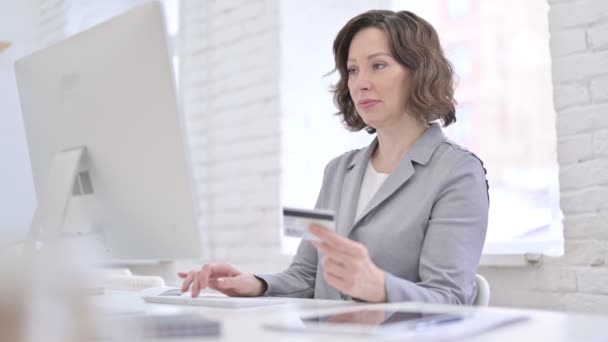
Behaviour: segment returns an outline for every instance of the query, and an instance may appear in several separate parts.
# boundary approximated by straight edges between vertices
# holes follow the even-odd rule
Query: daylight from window
[[[381,2],[388,9],[413,11],[433,24],[440,35],[445,53],[453,65],[457,76],[457,122],[444,130],[450,138],[478,155],[488,170],[491,200],[488,232],[484,253],[496,254],[536,252],[555,255],[563,254],[562,215],[559,206],[559,192],[555,129],[555,113],[553,108],[547,12],[547,0],[483,0],[397,0]],[[323,77],[333,66],[331,44],[335,34],[347,19],[370,8],[339,2],[320,3],[313,9],[296,4],[282,3],[282,62],[283,154],[282,204],[292,206],[313,207],[321,183],[324,166],[332,158],[348,150],[364,147],[372,138],[365,133],[351,133],[342,128],[337,118],[331,114],[336,111],[328,90],[335,77]],[[316,15],[320,24],[313,27],[299,22],[298,13],[303,17]],[[285,253],[294,253],[298,240],[285,239],[283,249]]]

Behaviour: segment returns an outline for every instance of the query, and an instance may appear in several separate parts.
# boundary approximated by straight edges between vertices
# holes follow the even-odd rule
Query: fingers
[[[340,251],[335,249],[328,245],[317,241],[313,241],[312,243],[320,252],[326,256],[331,258],[340,263],[346,265],[348,265],[360,259],[360,257],[355,257],[349,254]]]
[[[186,276],[182,284],[181,291],[182,292],[187,292],[190,287],[191,284],[196,273],[195,271],[190,271]]]
[[[181,289],[182,292],[186,292],[191,288],[192,296],[197,297],[200,293],[201,290],[207,287],[208,280],[213,270],[213,265],[204,265],[201,271],[190,271],[189,273],[181,272],[178,273],[178,276],[184,279]]]
[[[214,272],[214,264],[209,264],[204,266],[203,266],[202,270],[196,273],[195,277],[192,284],[192,297],[195,298],[199,296],[201,290],[205,289],[208,285],[210,278]]]
[[[324,271],[326,271],[345,280],[348,279],[352,279],[355,272],[354,268],[351,265],[342,263],[332,258],[324,257],[322,261]]]
[[[322,259],[323,267],[326,269],[332,270],[334,274],[335,273],[341,275],[341,276],[347,272],[349,272],[351,267],[348,263],[340,261],[331,257],[326,256]]]
[[[367,249],[361,244],[341,236],[336,233],[317,225],[309,225],[309,231],[321,240],[320,243],[329,247],[333,250],[339,252],[349,255],[354,256],[363,256],[367,254]]]
[[[333,284],[331,285],[341,290],[348,288],[352,288],[355,276],[360,273],[362,266],[369,258],[366,247],[361,244],[340,236],[334,233],[314,225],[310,227],[311,232],[315,233],[322,241],[313,241],[312,243],[324,256],[322,261],[324,272],[327,273],[328,282],[332,279]]]
[[[323,274],[329,285],[342,292],[351,295],[354,287],[354,276],[356,272],[352,265],[335,260],[331,257],[325,256],[322,261],[323,269]]]
[[[324,269],[324,276],[326,280],[330,285],[336,289],[345,293],[350,294],[348,291],[350,288],[349,283],[343,278],[339,275],[331,271],[326,269],[325,271]]]
[[[198,278],[200,285],[201,289],[207,287],[208,280],[212,275],[214,269],[214,265],[205,265],[199,273],[199,278]]]
[[[210,282],[215,278],[223,277],[228,279],[232,277],[238,276],[242,273],[230,265],[223,263],[212,263],[203,266],[201,270],[187,272],[179,272],[178,275],[180,278],[184,279],[182,284],[181,291],[186,292],[190,289],[193,297],[198,297],[198,296],[202,290],[210,286]],[[215,280],[212,284],[216,285]]]
[[[200,282],[200,272],[196,272],[193,279],[191,289],[191,296],[194,298],[198,297],[199,294],[201,289]]]

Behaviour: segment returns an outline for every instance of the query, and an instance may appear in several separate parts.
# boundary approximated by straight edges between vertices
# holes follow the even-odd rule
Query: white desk
[[[222,324],[222,336],[218,338],[196,338],[197,341],[321,341],[371,341],[375,338],[361,336],[353,336],[271,331],[261,327],[265,323],[297,319],[301,314],[322,313],[349,305],[361,305],[360,303],[304,299],[290,299],[288,304],[283,305],[238,309],[222,309],[145,303],[135,293],[121,292],[109,292],[94,299],[98,309],[116,312],[121,310],[146,313],[193,312],[207,318],[219,320]],[[482,310],[498,312],[518,312],[528,316],[529,320],[507,326],[464,340],[465,341],[503,341],[507,342],[544,341],[577,341],[608,342],[608,316],[601,316],[533,310],[520,310],[497,308],[479,308],[411,303],[397,303],[378,305],[384,307],[406,309],[420,308],[453,312],[465,312],[469,310]]]

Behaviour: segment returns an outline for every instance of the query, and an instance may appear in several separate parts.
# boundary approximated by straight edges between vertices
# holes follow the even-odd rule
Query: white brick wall
[[[605,23],[600,26],[595,27],[591,28],[587,31],[588,41],[589,47],[596,49],[603,49],[608,48],[608,25]]]
[[[39,0],[39,18],[37,30],[37,39],[40,46],[46,46],[64,38],[64,31],[68,21],[67,14],[69,11],[71,1],[67,0]]]
[[[600,77],[596,78],[591,81],[591,89],[592,99],[597,102],[605,101],[604,102],[608,101],[608,76],[603,76],[605,77]],[[608,31],[604,33],[608,36]]]
[[[553,65],[554,99],[557,115],[558,156],[560,167],[561,206],[565,216],[565,257],[552,259],[546,258],[540,266],[507,269],[498,267],[485,267],[479,271],[488,277],[493,288],[492,305],[534,307],[539,308],[608,313],[608,91],[608,26],[604,23],[608,12],[608,2],[603,0],[552,0],[549,14]]]
[[[201,201],[201,212],[209,243],[205,260],[220,260],[236,264],[244,269],[261,272],[277,271],[285,267],[288,259],[280,256],[279,224],[280,136],[280,119],[278,78],[279,42],[278,2],[274,0],[221,0],[212,1],[186,0],[181,3],[180,52],[180,89],[189,132],[194,165],[197,190]]]
[[[554,90],[554,105],[556,110],[561,110],[569,107],[573,105],[578,105],[589,102],[589,91],[587,87],[583,85],[577,84],[571,84],[567,85],[555,85]],[[553,39],[557,39],[555,36]]]
[[[552,34],[553,38],[551,42],[551,47],[554,53],[561,55],[565,55],[586,50],[586,31],[583,29],[573,29],[571,30],[564,30],[555,32]]]
[[[66,36],[77,33],[108,19],[138,4],[145,2],[147,0],[107,0],[103,1],[89,0],[37,0],[39,11],[39,18],[37,30],[38,34],[38,41],[41,46],[46,46],[57,41],[62,39]]]

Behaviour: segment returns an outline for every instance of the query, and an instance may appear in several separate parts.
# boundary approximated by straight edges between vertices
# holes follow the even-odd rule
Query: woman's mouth
[[[362,108],[366,109],[372,107],[378,103],[382,102],[379,100],[375,100],[365,99],[367,100],[363,100],[359,101],[359,106]]]

